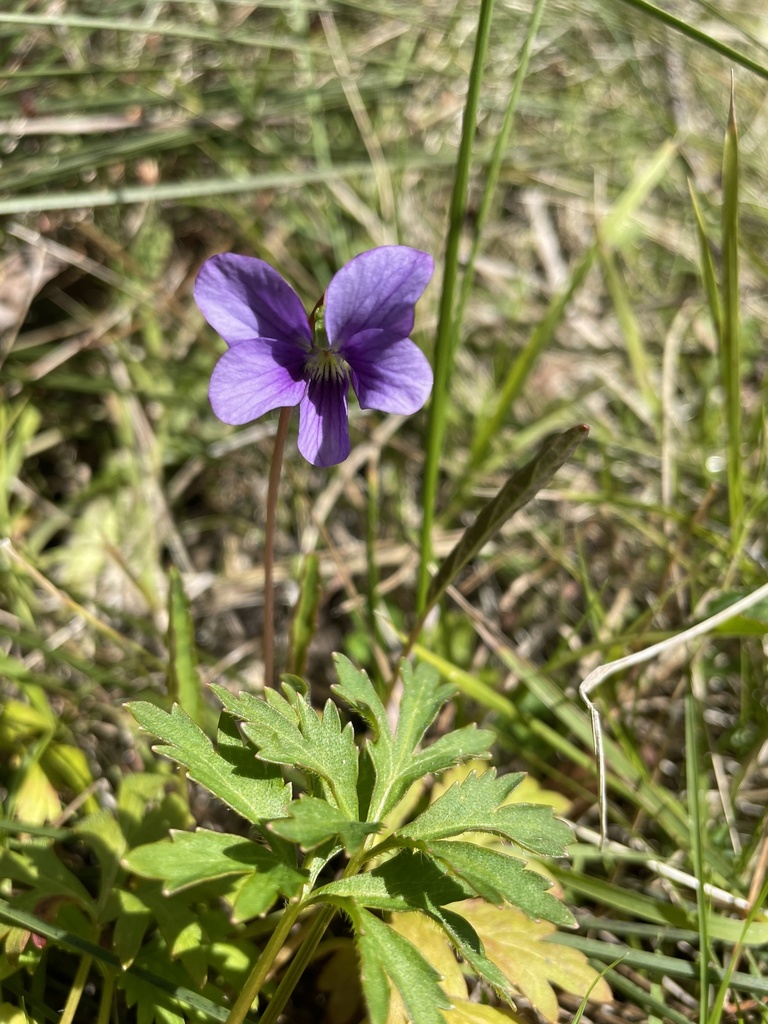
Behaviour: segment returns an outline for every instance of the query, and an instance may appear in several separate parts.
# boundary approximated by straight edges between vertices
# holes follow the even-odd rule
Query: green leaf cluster
[[[471,724],[429,741],[428,732],[453,691],[430,665],[401,665],[402,692],[396,709],[386,707],[366,674],[338,654],[335,697],[353,717],[344,724],[338,703],[329,697],[321,711],[314,709],[303,681],[286,676],[281,693],[270,689],[260,696],[212,687],[224,707],[215,746],[179,706],[167,713],[145,702],[131,705],[138,723],[162,742],[156,749],[182,766],[191,777],[243,816],[252,825],[252,838],[206,831],[174,832],[170,838],[134,849],[123,861],[135,874],[160,881],[166,894],[178,894],[196,885],[226,878],[240,887],[233,903],[237,917],[266,912],[279,897],[291,902],[294,917],[318,905],[342,911],[352,923],[359,955],[363,988],[372,1024],[385,1023],[393,985],[415,1024],[439,1024],[450,1004],[436,970],[406,936],[391,927],[386,916],[419,912],[438,925],[464,963],[504,1001],[511,1002],[516,989],[488,955],[473,925],[450,905],[480,898],[497,906],[515,906],[530,916],[565,927],[574,924],[569,910],[548,892],[549,882],[518,859],[522,850],[543,856],[562,856],[572,833],[547,807],[509,801],[523,775],[471,771],[430,803],[426,778],[463,763],[488,758],[494,734]],[[329,882],[326,865],[343,852],[346,866]],[[495,837],[495,849],[482,844]]]

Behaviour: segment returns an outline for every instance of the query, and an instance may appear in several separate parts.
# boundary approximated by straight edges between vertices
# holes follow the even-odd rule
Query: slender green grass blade
[[[197,671],[194,629],[189,603],[178,569],[173,566],[169,573],[168,606],[168,638],[169,658],[168,689],[171,700],[178,703],[196,725],[202,727],[202,708],[200,682]]]
[[[669,1020],[673,1024],[691,1024],[691,1020],[680,1012],[668,1006],[644,988],[632,982],[618,971],[608,969],[606,979],[614,992],[619,992],[626,996],[639,1007],[643,1007],[658,1014],[658,1019],[665,1022]]]
[[[448,234],[445,253],[443,282],[434,359],[434,383],[429,407],[422,495],[421,555],[417,583],[417,611],[423,611],[429,584],[429,565],[431,558],[431,535],[435,512],[440,461],[446,420],[452,369],[456,345],[454,341],[458,327],[455,317],[455,298],[459,269],[459,248],[466,207],[470,169],[480,91],[490,32],[493,0],[481,0],[472,66],[470,74],[450,208]]]
[[[197,992],[175,984],[137,965],[124,969],[116,954],[14,906],[0,898],[0,920],[15,926],[23,928],[60,946],[78,953],[89,955],[109,969],[132,974],[153,986],[157,992],[158,1003],[175,1010],[184,1005],[214,1021],[226,1021],[227,1010]]]
[[[720,355],[722,382],[725,395],[727,427],[727,467],[731,541],[734,549],[738,546],[743,513],[743,501],[741,455],[740,329],[739,314],[739,171],[738,136],[735,115],[733,85],[723,153],[723,171],[722,241],[723,255],[723,310]]]
[[[768,67],[753,60],[746,55],[709,35],[682,19],[676,17],[646,0],[620,0],[624,3],[645,14],[651,18],[669,27],[706,48],[727,57],[730,61],[747,69],[762,78],[768,80]]]
[[[508,518],[531,500],[539,490],[547,484],[555,473],[571,456],[588,434],[588,427],[581,425],[546,439],[532,459],[510,477],[496,496],[483,507],[472,525],[465,530],[457,544],[443,562],[438,572],[431,582],[425,596],[422,613],[412,635],[415,640],[428,613],[440,599],[448,586],[464,566],[468,564]]]
[[[696,224],[697,236],[699,244],[701,272],[710,311],[718,342],[718,347],[722,346],[723,319],[722,302],[716,277],[711,244],[699,203],[693,188],[693,183],[689,180],[689,190]]]
[[[723,1018],[723,1010],[728,992],[731,986],[733,973],[740,960],[741,949],[747,940],[746,938],[756,916],[764,913],[763,909],[768,901],[768,879],[767,877],[752,904],[743,926],[743,934],[739,939],[731,955],[721,978],[719,986],[711,1005],[708,1024],[718,1024]]]
[[[292,674],[303,675],[309,646],[315,633],[321,592],[321,582],[318,555],[311,553],[305,557],[300,576],[300,592],[291,627],[290,640],[290,653],[287,671]]]
[[[626,284],[616,263],[614,255],[604,245],[599,243],[598,250],[605,281],[625,344],[635,380],[641,395],[649,411],[653,414],[659,413],[660,400],[657,388],[654,384],[651,372],[651,363],[643,339],[639,324],[633,310]]]
[[[704,889],[705,879],[703,792],[704,781],[701,777],[700,769],[698,736],[700,732],[696,706],[693,696],[687,695],[685,702],[685,732],[686,738],[685,755],[689,821],[690,825],[690,846],[694,875],[698,881],[697,896],[697,919],[699,938],[699,946],[700,1020],[707,1020],[710,981],[709,976],[709,950],[707,897]]]
[[[558,932],[544,940],[555,944],[566,945],[579,949],[588,956],[603,962],[614,962],[619,955],[623,954],[622,963],[626,966],[645,971],[653,977],[668,976],[681,979],[694,979],[697,975],[697,965],[688,960],[634,949],[628,946],[600,941],[562,932]],[[735,971],[731,976],[732,986],[757,998],[768,996],[768,978]],[[718,980],[726,973],[721,967],[711,967],[711,975]]]

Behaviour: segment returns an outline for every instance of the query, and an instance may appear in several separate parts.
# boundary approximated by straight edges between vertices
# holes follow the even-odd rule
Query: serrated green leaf
[[[447,838],[469,831],[477,831],[499,835],[537,853],[550,856],[564,856],[564,847],[573,837],[568,825],[554,817],[551,808],[537,805],[519,804],[501,805],[524,776],[521,772],[499,777],[493,768],[480,776],[472,771],[462,783],[456,783],[412,822],[398,829],[393,838],[411,843],[418,843]]]
[[[332,690],[350,707],[363,717],[373,732],[375,739],[391,743],[392,738],[385,709],[367,674],[354,666],[350,660],[340,653],[335,653],[333,657],[338,678],[340,682],[332,686]]]
[[[345,899],[350,899],[359,905],[390,912],[403,912],[428,909],[427,897],[436,907],[462,900],[473,894],[473,889],[457,878],[449,876],[441,866],[431,859],[406,850],[368,872],[339,879],[317,889],[312,894],[312,902]]]
[[[480,775],[473,771],[463,780],[453,785],[411,822],[396,831],[395,838],[418,842],[447,838],[465,831],[476,830],[505,835],[497,830],[503,823],[498,814],[499,807],[525,776],[521,772],[498,777],[494,768]]]
[[[471,843],[442,841],[427,844],[427,852],[485,901],[499,905],[505,901],[517,907],[533,918],[541,918],[558,925],[573,926],[576,922],[569,909],[547,891],[551,884],[549,880],[534,872],[526,869],[523,862],[513,857]]]
[[[371,798],[369,815],[382,819],[396,806],[413,783],[427,774],[445,769],[465,759],[487,755],[488,748],[495,738],[489,731],[478,730],[473,726],[465,727],[448,736],[443,737],[417,754],[417,748],[443,705],[454,692],[454,687],[440,682],[440,676],[434,668],[422,662],[414,672],[408,662],[403,662],[402,669],[403,692],[394,739],[390,741],[388,733],[381,733],[380,738],[369,745],[369,753],[377,777]]]
[[[352,901],[355,905],[393,912],[423,911],[442,927],[449,939],[464,959],[502,995],[509,1000],[510,992],[507,980],[499,970],[485,955],[482,943],[466,920],[445,909],[445,905],[463,900],[473,891],[471,887],[449,875],[433,860],[410,852],[404,852],[369,872],[330,883],[313,893],[313,899],[320,901]]]
[[[354,926],[361,962],[361,976],[371,1024],[386,1024],[389,1001],[388,977],[397,989],[409,1014],[411,1024],[445,1024],[445,1019],[440,1010],[450,1008],[450,1000],[439,985],[440,975],[408,940],[370,913],[351,904],[349,911]]]
[[[241,874],[258,874],[261,882],[273,891],[272,902],[280,893],[288,899],[300,889],[306,877],[294,868],[281,862],[273,852],[241,836],[200,829],[194,832],[171,831],[171,839],[140,846],[122,858],[127,869],[140,876],[161,880],[165,894],[172,894],[205,881]]]
[[[483,943],[471,923],[465,918],[443,907],[434,906],[427,898],[428,912],[442,927],[457,951],[479,976],[489,983],[497,994],[508,1002],[512,1004],[512,989],[508,980],[496,964],[486,956]]]
[[[0,853],[0,877],[8,881],[16,881],[29,888],[33,906],[44,898],[62,898],[84,909],[92,918],[95,914],[95,903],[87,890],[75,875],[61,861],[48,841],[31,839],[26,841],[22,851],[17,852],[6,849]]]
[[[367,823],[349,819],[323,799],[306,796],[291,803],[286,809],[288,817],[275,820],[269,823],[269,830],[279,836],[292,842],[298,843],[306,850],[312,849],[329,839],[338,836],[349,853],[357,852],[368,834],[376,833],[380,827],[379,823]]]
[[[424,776],[444,771],[468,760],[490,757],[490,750],[497,737],[493,731],[479,729],[474,723],[455,730],[441,737],[422,751],[413,756],[411,768],[401,776],[410,785]]]
[[[243,721],[243,732],[256,746],[259,758],[268,762],[299,767],[320,777],[339,810],[351,820],[358,820],[357,774],[358,770],[358,752],[351,723],[342,728],[336,705],[329,698],[320,716],[311,706],[305,696],[284,685],[287,700],[271,691],[271,697],[262,700],[243,693],[236,698],[220,687],[212,687],[226,708]]]
[[[152,914],[140,898],[128,890],[116,888],[110,898],[108,911],[105,915],[105,921],[115,920],[112,942],[112,947],[119,958],[123,968],[127,968],[132,964],[140,949],[145,935],[152,921]]]
[[[187,769],[190,778],[204,786],[247,820],[257,824],[280,815],[285,805],[290,799],[290,790],[275,769],[259,761],[237,740],[225,733],[220,734],[220,750],[215,752],[211,742],[177,704],[167,713],[147,702],[132,702],[127,705],[142,728],[162,741],[164,745],[154,748]]]

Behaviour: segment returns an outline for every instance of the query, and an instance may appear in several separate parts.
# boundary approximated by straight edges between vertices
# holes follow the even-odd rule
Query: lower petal
[[[347,403],[348,381],[333,377],[325,380],[311,380],[300,405],[298,447],[301,454],[308,462],[321,467],[332,466],[345,460],[350,452]]]
[[[408,338],[392,341],[385,331],[370,331],[359,334],[350,344],[344,345],[340,353],[347,361],[351,369],[352,383],[361,407],[375,409],[383,412],[409,415],[421,409],[426,402],[432,389],[433,375],[428,361],[419,348]]]
[[[293,345],[264,339],[256,339],[238,342],[219,359],[212,375],[209,388],[209,399],[214,412],[223,422],[234,425],[247,423],[276,408],[298,405],[305,393],[307,385],[303,375],[304,356]]]

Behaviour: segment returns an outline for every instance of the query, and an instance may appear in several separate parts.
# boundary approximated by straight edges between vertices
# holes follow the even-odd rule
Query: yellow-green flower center
[[[313,349],[305,364],[305,370],[310,379],[317,381],[339,380],[348,379],[349,371],[349,365],[339,354],[329,349]]]
[[[309,378],[315,381],[348,380],[350,367],[344,358],[330,346],[324,324],[324,309],[321,305],[314,310],[311,323],[313,336],[312,348],[305,364],[305,370]]]

